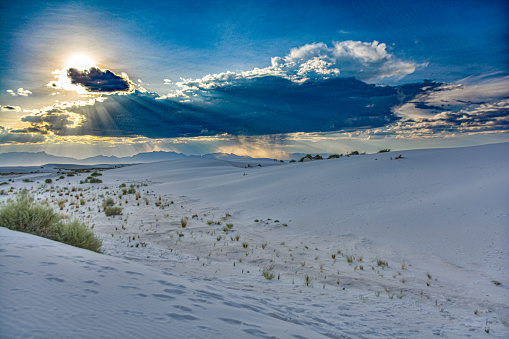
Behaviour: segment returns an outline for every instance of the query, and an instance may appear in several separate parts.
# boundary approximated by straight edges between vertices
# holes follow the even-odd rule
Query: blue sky
[[[355,149],[364,150],[442,147],[507,141],[509,98],[509,7],[503,1],[153,1],[3,1],[0,5],[1,20],[0,91],[0,152],[41,150],[60,155],[131,155],[142,151],[167,150],[196,154],[212,152],[232,152],[257,156],[283,157],[292,152],[347,152]]]

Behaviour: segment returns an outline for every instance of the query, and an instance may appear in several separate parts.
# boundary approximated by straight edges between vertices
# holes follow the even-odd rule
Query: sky
[[[28,151],[80,158],[98,155],[130,156],[141,152],[170,151],[188,154],[225,153],[274,158],[289,158],[291,153],[346,153],[354,150],[372,152],[382,149],[404,149],[465,146],[509,141],[509,5],[504,1],[291,1],[38,1],[0,1],[0,153]]]

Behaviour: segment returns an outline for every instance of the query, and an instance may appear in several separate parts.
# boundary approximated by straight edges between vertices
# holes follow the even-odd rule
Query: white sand
[[[57,174],[25,174],[15,178],[14,188],[29,188],[38,199],[49,201],[58,211],[57,200],[67,200],[62,212],[83,217],[104,240],[105,256],[23,234],[1,229],[2,292],[0,302],[0,337],[232,337],[421,337],[507,337],[509,312],[509,143],[465,148],[395,152],[292,164],[252,160],[251,165],[262,163],[263,167],[243,168],[250,162],[204,159],[168,161],[103,171],[103,184],[77,184],[86,174],[55,181]],[[108,217],[97,210],[104,199],[99,195],[110,196],[124,208],[122,216]],[[119,198],[122,183],[139,185],[140,199],[131,194]],[[271,281],[261,276],[264,268],[275,275]],[[22,178],[34,178],[42,183],[22,183]],[[69,193],[83,197],[66,196],[73,186],[84,190]],[[53,178],[53,185],[41,185],[47,176]],[[183,230],[180,219],[188,216],[188,226]],[[84,198],[83,207],[68,204]],[[388,262],[389,267],[379,266],[376,259]],[[231,222],[231,232],[222,230]],[[402,153],[405,159],[391,160]],[[312,279],[307,287],[306,276]]]

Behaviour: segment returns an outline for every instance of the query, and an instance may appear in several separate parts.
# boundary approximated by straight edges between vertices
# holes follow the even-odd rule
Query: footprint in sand
[[[151,295],[158,299],[164,301],[170,300],[174,300],[176,299],[175,297],[163,294],[153,294]]]
[[[171,318],[177,320],[198,320],[200,319],[196,317],[191,315],[186,315],[171,313],[167,313],[166,315]]]

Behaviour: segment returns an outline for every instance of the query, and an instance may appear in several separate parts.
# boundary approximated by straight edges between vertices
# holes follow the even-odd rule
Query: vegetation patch
[[[9,199],[0,207],[0,227],[5,227],[12,230],[33,234],[74,246],[94,251],[100,253],[102,242],[84,223],[78,220],[65,220],[64,216],[57,213],[49,206],[38,203],[34,203],[34,199],[26,191],[22,191],[16,195],[15,199]]]

